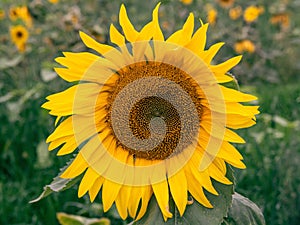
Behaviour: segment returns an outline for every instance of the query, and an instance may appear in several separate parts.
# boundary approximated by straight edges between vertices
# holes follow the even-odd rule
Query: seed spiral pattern
[[[130,65],[117,72],[119,78],[115,86],[111,87],[110,92],[113,94],[108,97],[107,116],[107,121],[117,139],[117,143],[136,157],[144,158],[150,160],[163,160],[169,157],[173,154],[177,154],[191,144],[197,132],[202,111],[195,83],[185,72],[174,66],[165,63],[149,62],[145,61]]]

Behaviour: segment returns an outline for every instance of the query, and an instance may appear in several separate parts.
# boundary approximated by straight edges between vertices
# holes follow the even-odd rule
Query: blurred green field
[[[91,204],[86,196],[81,199],[77,198],[77,185],[67,191],[51,195],[37,203],[27,203],[40,194],[44,185],[48,184],[70,158],[70,156],[56,157],[55,152],[48,152],[45,140],[54,128],[54,121],[47,111],[40,108],[47,95],[64,89],[70,85],[57,77],[52,69],[56,64],[54,58],[61,55],[63,51],[86,51],[79,38],[78,31],[82,30],[93,36],[99,41],[108,42],[108,31],[110,23],[117,24],[120,1],[95,0],[79,1],[62,0],[54,4],[46,0],[18,1],[1,0],[0,5],[0,159],[0,224],[20,225],[25,224],[49,225],[58,224],[55,213],[63,212],[90,217],[108,217],[113,225],[126,224],[119,218],[114,209],[104,214],[102,210],[102,205],[98,202]],[[227,42],[214,61],[220,62],[240,53],[237,44],[249,39],[255,46],[254,51],[244,48],[243,53],[243,61],[232,71],[239,81],[242,90],[257,95],[261,113],[257,119],[257,124],[253,128],[238,131],[248,144],[238,146],[247,166],[246,170],[236,170],[237,191],[255,202],[263,211],[267,225],[298,225],[300,221],[300,67],[299,59],[300,55],[300,4],[298,0],[281,0],[233,1],[232,5],[224,8],[216,0],[194,0],[189,6],[177,0],[162,1],[160,12],[161,26],[167,36],[181,26],[190,11],[194,12],[196,18],[201,18],[204,23],[208,20],[207,16],[213,8],[217,13],[216,21],[210,27],[208,33],[208,46],[219,41]],[[151,19],[150,13],[158,1],[150,1],[126,0],[126,5],[133,23],[139,28]],[[263,10],[255,22],[248,23],[243,20],[243,15],[234,20],[229,15],[230,8],[239,7],[244,11],[250,5],[261,6]],[[11,41],[10,28],[17,25],[25,26],[29,36],[23,49]],[[32,23],[22,19],[13,20],[9,13],[11,9],[18,6],[26,6]]]

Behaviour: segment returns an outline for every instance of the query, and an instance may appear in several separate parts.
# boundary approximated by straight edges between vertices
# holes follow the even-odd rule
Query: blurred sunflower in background
[[[10,29],[10,34],[12,42],[14,43],[20,52],[24,52],[26,47],[26,43],[29,37],[29,34],[27,30],[24,26],[20,25],[16,25],[18,26],[12,26]]]
[[[2,9],[0,9],[0,20],[4,19],[5,17],[5,11]]]
[[[206,197],[204,190],[218,196],[218,192],[212,184],[211,178],[224,184],[232,183],[226,176],[226,162],[238,168],[245,168],[241,155],[231,143],[244,143],[243,139],[230,129],[246,128],[255,124],[255,116],[258,112],[258,106],[246,106],[240,103],[255,100],[257,97],[222,86],[221,83],[230,82],[233,78],[225,74],[241,60],[241,55],[216,65],[212,64],[212,60],[224,43],[213,44],[209,49],[205,49],[208,24],[202,24],[194,33],[194,14],[190,14],[182,28],[166,39],[160,27],[158,17],[159,3],[153,11],[152,20],[138,32],[128,18],[125,6],[121,6],[119,14],[120,31],[112,24],[110,28],[110,40],[115,46],[99,43],[81,31],[80,36],[85,45],[99,54],[84,52],[77,53],[63,52],[64,56],[55,59],[64,67],[55,69],[59,76],[69,82],[79,82],[66,90],[49,96],[42,107],[49,110],[51,115],[56,116],[56,129],[47,139],[50,151],[59,147],[58,155],[70,154],[79,149],[75,158],[65,171],[61,174],[61,178],[74,178],[84,173],[78,192],[79,198],[89,191],[90,200],[94,201],[101,189],[103,207],[105,212],[115,203],[120,215],[124,220],[129,215],[137,220],[145,214],[150,198],[154,195],[165,220],[172,217],[169,207],[170,194],[182,216],[188,203],[188,193],[202,205],[209,208],[214,207]]]
[[[282,12],[284,13],[279,13],[272,15],[272,17],[270,19],[270,23],[274,25],[279,25],[284,29],[286,29],[290,27],[290,18],[288,13]]]
[[[24,21],[27,27],[32,27],[32,18],[27,7],[28,6],[21,6],[17,7],[11,7],[9,11],[9,18],[13,21],[20,19]]]
[[[246,8],[244,12],[244,20],[249,23],[251,23],[255,21],[256,21],[259,16],[260,15],[264,12],[264,8],[260,6],[250,6]]]
[[[181,0],[179,1],[186,5],[189,5],[193,3],[193,0]]]
[[[229,8],[233,5],[235,1],[233,0],[218,0],[219,5],[224,8]]]
[[[240,54],[244,52],[247,52],[251,53],[255,52],[256,47],[255,45],[251,40],[245,39],[246,40],[242,40],[235,43],[234,48],[236,52]]]
[[[237,6],[235,7],[230,9],[229,12],[229,17],[233,20],[235,20],[239,18],[242,14],[242,10],[241,6]]]
[[[217,19],[218,12],[215,8],[208,6],[207,9],[207,22],[212,25],[214,25],[216,23]]]

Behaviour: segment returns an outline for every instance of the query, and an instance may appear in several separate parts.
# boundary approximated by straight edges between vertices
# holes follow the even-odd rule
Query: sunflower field
[[[0,224],[20,225],[24,224],[47,225],[87,224],[118,225],[135,224],[130,217],[149,216],[147,204],[153,192],[159,206],[152,213],[165,219],[166,224],[172,224],[169,209],[164,207],[165,202],[169,202],[169,191],[175,202],[173,208],[177,207],[180,215],[188,211],[188,205],[194,201],[208,208],[212,207],[206,197],[219,193],[213,188],[234,181],[234,190],[248,198],[259,207],[265,218],[265,224],[276,225],[300,225],[300,16],[300,2],[296,0],[152,0],[148,1],[130,0],[81,0],[0,0],[0,7],[0,192]],[[72,136],[76,129],[83,129],[86,120],[77,120],[78,127],[73,129],[74,117],[89,110],[89,102],[95,101],[96,106],[109,112],[97,125],[96,132],[103,133],[115,126],[121,130],[122,117],[117,123],[111,122],[114,104],[96,99],[86,103],[95,84],[103,82],[105,91],[98,94],[103,98],[118,100],[118,96],[106,94],[113,92],[119,94],[127,84],[141,75],[146,82],[132,86],[133,93],[143,93],[145,84],[150,86],[149,91],[154,93],[160,81],[153,79],[150,85],[142,72],[157,73],[168,72],[161,79],[172,79],[193,96],[192,101],[196,106],[195,117],[201,114],[200,125],[206,114],[205,107],[196,101],[203,96],[182,70],[176,71],[166,63],[159,66],[153,61],[164,56],[167,47],[173,50],[172,45],[165,46],[165,39],[177,41],[174,32],[179,30],[181,41],[177,42],[204,57],[201,69],[205,66],[216,74],[215,70],[226,61],[230,66],[228,73],[216,77],[226,83],[220,88],[227,93],[226,106],[228,111],[238,110],[234,106],[244,101],[243,112],[228,120],[226,126],[235,129],[235,133],[230,130],[224,134],[228,139],[222,140],[229,150],[237,148],[238,152],[227,157],[219,153],[211,163],[217,167],[226,163],[223,173],[216,176],[208,166],[207,178],[196,176],[190,164],[173,179],[169,178],[165,185],[143,188],[108,185],[110,181],[95,173],[103,168],[101,162],[97,168],[91,166],[98,159],[90,152],[85,157],[75,153],[84,146],[98,146],[90,129],[82,132],[83,141],[74,147]],[[128,51],[136,61],[141,49],[146,49],[144,54],[149,61],[146,65],[137,63],[130,67],[120,67],[115,70],[119,77],[126,77],[117,81],[113,76],[107,81],[98,80],[87,72],[81,83],[78,74],[90,65],[85,65],[115,46],[122,51],[122,45],[137,40],[153,39],[153,46],[133,45]],[[127,148],[118,142],[103,141],[103,145],[121,147],[137,164],[146,165],[148,161],[165,159],[173,147],[167,142],[159,150],[148,153]],[[133,127],[139,122],[142,128],[147,117],[141,116],[141,112],[157,113],[150,107],[175,111],[163,98],[147,97],[137,104],[129,125]],[[182,114],[174,115],[174,121],[166,122],[172,133],[171,142],[177,142],[178,118],[188,114],[187,107],[182,107]],[[108,64],[107,58],[119,65],[128,55],[113,55],[100,58],[101,65],[93,64],[89,70]],[[75,100],[76,91],[70,91],[76,85],[82,87],[90,85],[88,90],[82,89],[82,98]],[[203,195],[197,194],[193,185],[197,178],[205,183],[197,182],[206,189]],[[124,196],[132,196],[125,199],[110,199],[117,187]],[[164,58],[180,66],[180,53]],[[75,116],[68,112],[68,105],[80,105]],[[62,171],[62,177],[71,181],[62,185],[56,175]],[[135,132],[143,138],[149,134],[139,127]],[[140,176],[153,178],[151,169]],[[174,72],[185,79],[178,81],[173,78]],[[169,169],[176,169],[178,162],[174,162]],[[129,102],[139,94],[133,94],[128,97]],[[203,52],[194,49],[203,44]],[[177,193],[182,189],[191,196]],[[189,30],[195,40],[187,38]],[[126,107],[121,98],[119,108]],[[116,157],[121,159],[123,155],[119,151]],[[221,224],[236,224],[226,220]],[[99,191],[105,198],[96,197]],[[121,171],[117,170],[114,175],[118,176]],[[169,116],[161,113],[162,119]],[[183,96],[173,98],[175,102]],[[86,162],[88,157],[93,163]],[[80,174],[87,168],[85,175]]]

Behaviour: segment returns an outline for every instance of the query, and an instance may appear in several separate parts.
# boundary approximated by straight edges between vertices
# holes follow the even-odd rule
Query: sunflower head
[[[256,47],[254,43],[250,40],[247,39],[243,40],[242,40],[235,43],[234,48],[237,53],[241,53],[246,52],[252,53],[255,52]]]
[[[210,6],[207,12],[207,22],[212,25],[214,25],[216,23],[217,19],[218,12],[215,8],[211,7],[210,9]]]
[[[27,29],[23,26],[22,25],[18,25],[10,28],[10,34],[12,42],[16,45],[19,51],[22,52],[25,50],[25,46],[29,36]]]
[[[5,11],[2,9],[0,9],[0,20],[4,19],[6,15],[5,16]]]
[[[125,219],[128,215],[139,220],[146,212],[149,200],[154,195],[165,219],[172,217],[169,207],[169,198],[172,197],[181,215],[185,212],[189,194],[205,207],[214,207],[206,197],[204,190],[217,196],[218,192],[212,184],[211,178],[229,186],[232,182],[226,178],[226,162],[238,168],[245,168],[240,154],[231,143],[244,143],[243,139],[231,130],[252,126],[255,122],[255,115],[258,111],[256,106],[245,106],[240,103],[255,100],[254,96],[227,88],[220,83],[233,81],[226,73],[241,60],[240,55],[217,65],[212,64],[213,58],[224,43],[218,43],[205,50],[208,24],[202,24],[194,33],[194,16],[191,12],[181,29],[175,32],[170,37],[165,38],[158,21],[159,3],[152,12],[152,20],[139,31],[135,29],[127,15],[125,5],[121,6],[119,16],[120,32],[112,23],[109,34],[112,45],[108,45],[97,42],[85,33],[80,32],[80,36],[85,45],[98,53],[82,52],[78,53],[64,52],[64,56],[56,59],[63,67],[54,69],[64,80],[77,83],[65,91],[48,96],[44,108],[50,110],[50,114],[57,117],[55,131],[48,137],[49,151],[59,147],[58,156],[77,152],[75,159],[62,174],[61,178],[73,178],[84,173],[78,192],[79,198],[88,192],[92,202],[101,190],[103,207],[106,212],[114,202],[121,217]]]
[[[262,7],[254,6],[250,6],[246,8],[244,12],[244,20],[249,23],[256,21],[259,16],[260,15],[264,12],[264,8]]]
[[[20,19],[24,21],[27,27],[31,27],[32,25],[32,18],[27,7],[28,6],[20,6],[18,7],[11,7],[9,11],[9,15],[10,19],[14,21],[18,19]]]
[[[218,4],[219,3],[221,7],[225,8],[229,8],[233,5],[235,1],[233,0],[218,0]]]
[[[233,20],[235,20],[239,18],[242,14],[242,8],[240,6],[236,6],[236,7],[230,9],[229,12],[229,17]]]

